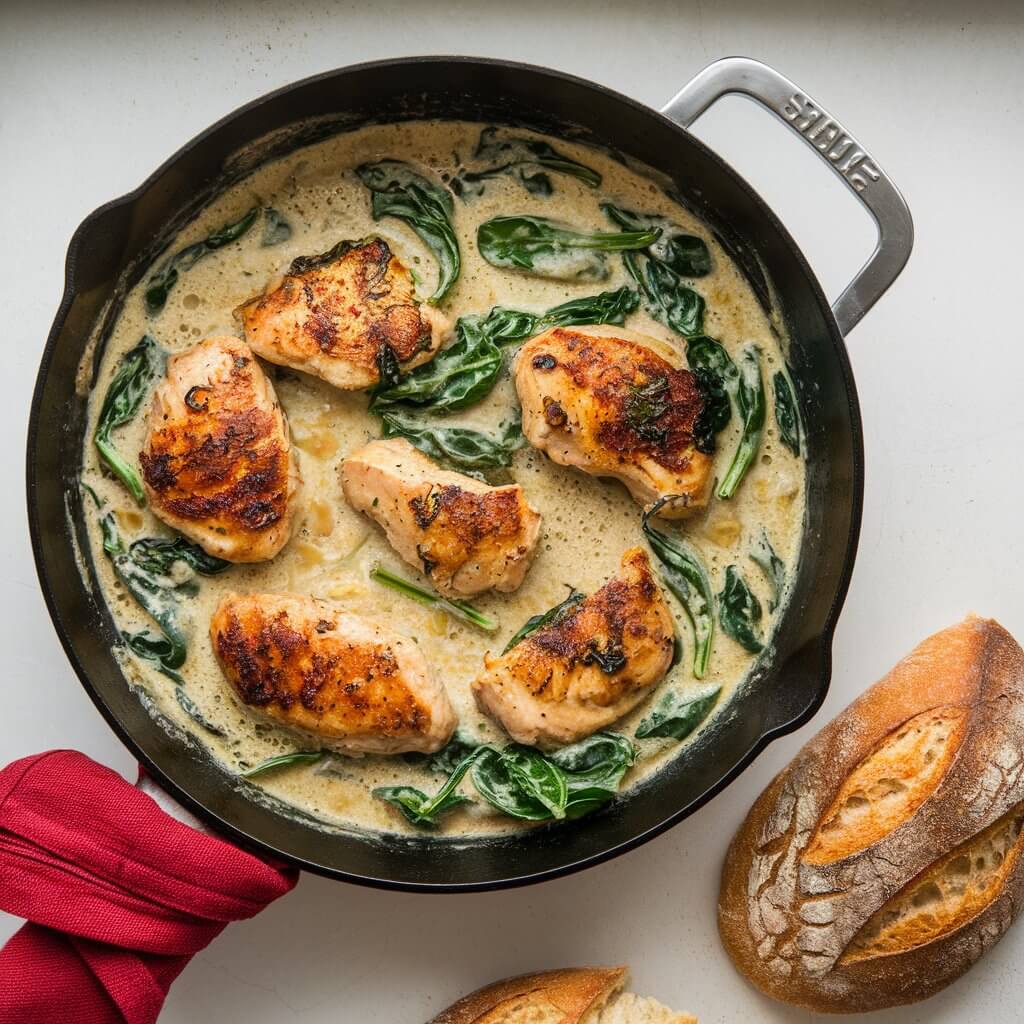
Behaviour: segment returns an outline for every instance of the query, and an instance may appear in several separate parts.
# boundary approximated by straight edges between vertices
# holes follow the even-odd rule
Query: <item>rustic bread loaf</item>
[[[972,617],[929,638],[815,736],[763,792],[729,847],[719,897],[719,928],[726,948],[739,970],[769,996],[814,1010],[840,1012],[873,1010],[926,998],[960,976],[1001,937],[1016,915],[1024,892],[1021,830],[1024,823],[1024,651],[996,622]]]
[[[530,974],[504,980],[482,988],[465,997],[438,1015],[430,1024],[697,1024],[696,1018],[686,1014],[677,1014],[652,999],[622,992],[628,970],[620,968],[573,968]]]

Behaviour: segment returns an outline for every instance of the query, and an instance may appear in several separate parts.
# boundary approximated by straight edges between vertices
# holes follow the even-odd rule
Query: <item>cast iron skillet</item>
[[[861,517],[863,459],[860,414],[843,337],[893,281],[909,256],[913,227],[903,199],[867,153],[834,119],[779,74],[756,62],[735,57],[709,66],[659,113],[591,82],[540,68],[483,59],[413,58],[372,63],[333,71],[279,90],[234,112],[186,145],[136,191],[103,207],[84,220],[69,245],[64,295],[42,357],[28,432],[27,481],[30,529],[41,586],[59,637],[84,687],[124,743],[167,790],[208,823],[242,844],[326,875],[377,886],[415,890],[470,890],[525,884],[576,870],[633,848],[684,818],[726,786],[772,739],[794,729],[815,713],[828,689],[832,633],[850,578]],[[805,538],[792,600],[751,682],[687,754],[627,798],[585,819],[497,840],[386,839],[350,832],[327,832],[252,799],[252,791],[221,770],[202,750],[161,727],[130,689],[110,649],[119,642],[113,621],[79,574],[74,543],[86,552],[78,474],[86,417],[86,388],[75,386],[78,367],[94,325],[111,325],[127,292],[182,225],[216,194],[262,162],[326,136],[371,122],[442,117],[518,125],[603,146],[657,170],[723,240],[763,300],[781,312],[792,340],[790,358],[806,431],[808,484]],[[811,144],[865,203],[880,226],[877,251],[832,310],[793,240],[767,206],[731,168],[684,129],[716,99],[732,91],[756,99]]]

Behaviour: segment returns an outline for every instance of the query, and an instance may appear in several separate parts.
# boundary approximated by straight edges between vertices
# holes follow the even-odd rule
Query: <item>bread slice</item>
[[[719,926],[724,945],[740,971],[768,995],[813,1010],[835,1012],[876,1010],[925,998],[961,976],[1008,929],[1024,899],[1024,770],[1024,652],[997,622],[972,617],[929,638],[813,738],[763,792],[731,844],[723,870],[719,901]]]
[[[653,999],[624,992],[627,968],[568,968],[518,976],[488,985],[463,998],[434,1018],[431,1024],[697,1024],[696,1017],[675,1013]]]

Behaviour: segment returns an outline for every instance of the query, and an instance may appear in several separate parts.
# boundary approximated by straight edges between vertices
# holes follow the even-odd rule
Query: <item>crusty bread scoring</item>
[[[1003,934],[1015,916],[1024,890],[1021,850],[1024,819],[1024,652],[998,623],[973,617],[928,639],[809,742],[761,795],[731,844],[722,877],[718,919],[724,944],[741,972],[766,993],[784,1001],[829,1012],[866,1011],[914,1001],[929,996],[957,978]]]
[[[686,1014],[677,1014],[654,1000],[622,992],[627,972],[626,967],[612,968],[570,968],[524,975],[497,982],[471,993],[438,1015],[430,1024],[697,1024],[696,1018]]]

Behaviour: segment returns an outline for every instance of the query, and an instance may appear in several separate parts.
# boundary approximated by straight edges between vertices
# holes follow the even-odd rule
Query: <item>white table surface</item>
[[[847,122],[904,190],[917,223],[917,248],[901,280],[851,336],[850,349],[863,407],[868,467],[863,533],[853,583],[836,636],[833,687],[816,723],[773,745],[739,781],[684,824],[632,854],[570,878],[511,893],[438,897],[383,893],[306,876],[296,891],[250,922],[235,925],[196,959],[172,989],[162,1021],[254,1024],[423,1021],[461,993],[500,975],[575,963],[631,963],[636,988],[711,1022],[801,1022],[819,1018],[771,1003],[737,977],[718,946],[714,915],[719,867],[728,839],[764,783],[816,729],[925,635],[973,610],[993,616],[1024,638],[1024,600],[1020,591],[1024,349],[1020,324],[1024,91],[1021,7],[980,3],[660,3],[653,0],[472,3],[249,4],[48,3],[0,2],[0,305],[6,361],[2,459],[0,629],[6,660],[0,760],[55,747],[75,747],[129,775],[133,761],[102,722],[68,668],[40,598],[29,548],[22,489],[25,424],[40,352],[61,292],[65,245],[77,224],[95,206],[134,187],[174,149],[219,116],[264,92],[314,72],[377,57],[449,51],[527,60],[588,76],[657,107],[710,59],[739,52],[771,62]],[[854,202],[800,144],[753,107],[732,99],[697,129],[749,178],[788,223],[833,297],[870,250],[873,230]],[[958,983],[926,1004],[870,1017],[894,1024],[1018,1020],[1024,995],[1024,924]],[[0,939],[19,924],[0,917]]]

